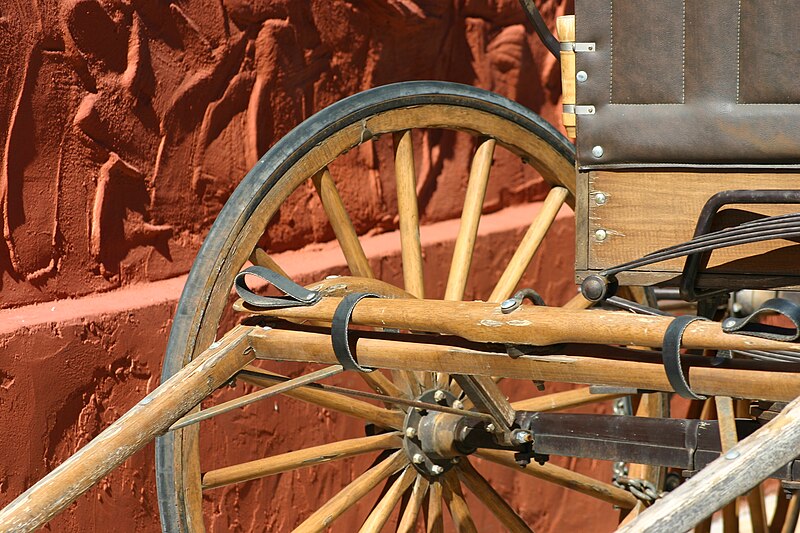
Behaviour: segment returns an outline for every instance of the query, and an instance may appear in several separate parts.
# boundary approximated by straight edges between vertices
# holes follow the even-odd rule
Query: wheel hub
[[[406,415],[403,428],[404,432],[403,448],[413,466],[422,474],[428,477],[437,477],[445,473],[456,465],[464,454],[457,448],[455,438],[457,427],[463,417],[457,415],[418,408],[410,408]],[[456,396],[449,391],[440,389],[433,389],[424,392],[416,399],[421,402],[449,407],[453,407],[457,400]]]

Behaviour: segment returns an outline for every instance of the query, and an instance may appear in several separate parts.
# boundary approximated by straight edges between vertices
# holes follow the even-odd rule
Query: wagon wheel
[[[275,269],[280,269],[258,245],[267,226],[290,195],[310,179],[315,185],[352,275],[364,278],[375,277],[327,168],[339,157],[362,143],[387,141],[394,144],[404,289],[412,296],[421,297],[424,293],[413,151],[412,130],[436,128],[464,132],[475,136],[477,146],[444,299],[457,300],[463,298],[485,191],[495,147],[510,151],[534,167],[553,186],[537,216],[487,300],[500,301],[510,296],[563,204],[570,202],[574,184],[573,146],[554,129],[525,108],[496,95],[469,87],[447,83],[415,82],[377,88],[339,102],[306,121],[272,148],[245,178],[223,210],[198,255],[177,310],[164,365],[163,379],[170,377],[213,342],[223,317],[230,309],[229,288],[247,260]],[[171,431],[157,441],[159,506],[164,529],[171,531],[203,530],[203,497],[215,487],[287,471],[330,460],[372,453],[375,462],[311,515],[302,517],[301,530],[321,530],[377,486],[385,488],[373,509],[366,509],[365,531],[379,530],[399,504],[403,509],[398,518],[401,530],[412,530],[424,511],[431,530],[442,528],[443,507],[447,507],[457,528],[467,531],[474,527],[462,484],[485,503],[506,528],[525,531],[527,527],[512,508],[466,459],[433,481],[417,474],[401,447],[403,435],[395,431],[312,446],[297,443],[300,448],[258,461],[218,468],[201,474],[199,423]],[[402,429],[403,407],[389,403],[380,407],[334,393],[297,389],[288,394],[329,411],[338,411],[389,430]],[[549,464],[543,469],[529,468],[525,472],[627,509],[638,503],[631,494],[613,486]],[[366,376],[370,387],[391,396],[415,396],[436,381],[440,390],[453,389],[446,375],[398,373],[392,382],[379,372]],[[581,390],[529,399],[523,408],[530,410],[570,407],[609,398]],[[483,458],[516,469],[513,457],[487,451]],[[273,384],[255,367],[241,379],[263,386]],[[651,415],[657,412],[655,396],[640,414]],[[585,303],[579,296],[566,305],[581,306]]]

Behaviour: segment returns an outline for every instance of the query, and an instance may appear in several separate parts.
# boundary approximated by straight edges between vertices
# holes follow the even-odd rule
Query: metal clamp
[[[258,308],[281,308],[312,305],[318,302],[321,297],[320,291],[311,291],[276,272],[261,266],[251,266],[237,274],[234,284],[237,295],[249,305]],[[247,284],[245,278],[248,274],[257,277],[267,282],[286,295],[285,297],[272,297],[264,296],[254,293]]]
[[[564,104],[562,105],[564,113],[580,115],[594,115],[596,111],[595,106],[591,105],[582,105]]]
[[[358,363],[351,350],[349,335],[349,323],[356,305],[363,299],[368,298],[380,298],[379,295],[371,293],[351,293],[343,297],[341,302],[337,307],[332,318],[331,329],[331,340],[334,353],[340,365],[346,370],[354,370],[365,373],[373,371],[375,369],[362,366]]]

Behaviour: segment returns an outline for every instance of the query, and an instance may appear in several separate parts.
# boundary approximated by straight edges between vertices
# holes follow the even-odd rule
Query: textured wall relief
[[[414,1],[410,0],[332,0],[303,2],[284,0],[13,0],[0,8],[0,181],[3,238],[0,242],[0,308],[106,290],[128,283],[163,279],[187,272],[204,235],[239,180],[270,146],[305,118],[341,98],[376,85],[411,79],[442,79],[476,85],[503,93],[555,120],[558,85],[553,61],[524,24],[525,17],[515,0]],[[421,168],[419,190],[424,223],[458,216],[473,144],[452,137],[426,134],[415,140]],[[392,208],[393,175],[386,171],[391,155],[381,147],[365,146],[340,165],[339,178],[363,176],[340,185],[360,233],[389,230],[395,224],[385,213]],[[315,201],[311,188],[295,195],[280,215],[282,230],[271,233],[267,243],[275,250],[292,249],[332,237],[323,219],[297,216]],[[488,211],[542,194],[535,175],[514,158],[500,156],[487,199]],[[542,3],[549,17],[564,11],[560,1]]]

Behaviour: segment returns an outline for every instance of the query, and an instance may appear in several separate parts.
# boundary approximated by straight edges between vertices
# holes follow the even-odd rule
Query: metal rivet
[[[604,205],[607,201],[607,197],[604,193],[600,192],[599,192],[594,195],[595,203],[598,205]]]
[[[405,433],[406,437],[411,438],[417,437],[416,436],[417,432],[415,428],[413,427],[410,427],[406,428]]]
[[[591,152],[594,157],[598,158],[602,157],[604,153],[604,148],[603,150],[602,146],[597,145],[592,148]]]
[[[728,318],[730,319],[725,320],[723,324],[724,327],[729,328],[734,327],[736,324],[736,320],[732,318]]]
[[[454,457],[451,459],[451,463],[454,464],[458,464],[460,462],[460,458],[458,457]]]
[[[595,231],[595,239],[598,241],[603,241],[607,238],[608,234],[606,230],[602,229],[599,229]]]
[[[735,450],[731,450],[725,454],[725,459],[729,460],[733,460],[739,457],[740,455],[741,454],[737,451]]]
[[[586,109],[587,114],[591,114],[589,115],[595,114],[595,107],[593,106],[587,106]]]
[[[431,468],[431,472],[435,475],[439,475],[443,473],[444,472],[444,468],[439,465],[433,465]]]
[[[412,462],[415,464],[421,464],[425,462],[425,459],[423,455],[419,453],[415,454],[414,454],[412,458]]]
[[[587,73],[584,71],[578,71],[576,75],[576,80],[579,82],[583,82],[587,81],[588,77]]]
[[[505,299],[500,305],[500,306],[502,310],[506,310],[510,309],[516,305],[516,301],[513,299]]]
[[[456,409],[463,409],[463,404],[460,400],[456,400],[455,402],[454,400],[452,407]]]
[[[487,432],[494,432],[496,428],[494,424],[492,423],[488,423],[485,428]]]
[[[434,400],[438,402],[439,402],[445,399],[445,395],[444,391],[438,390],[434,393]]]

